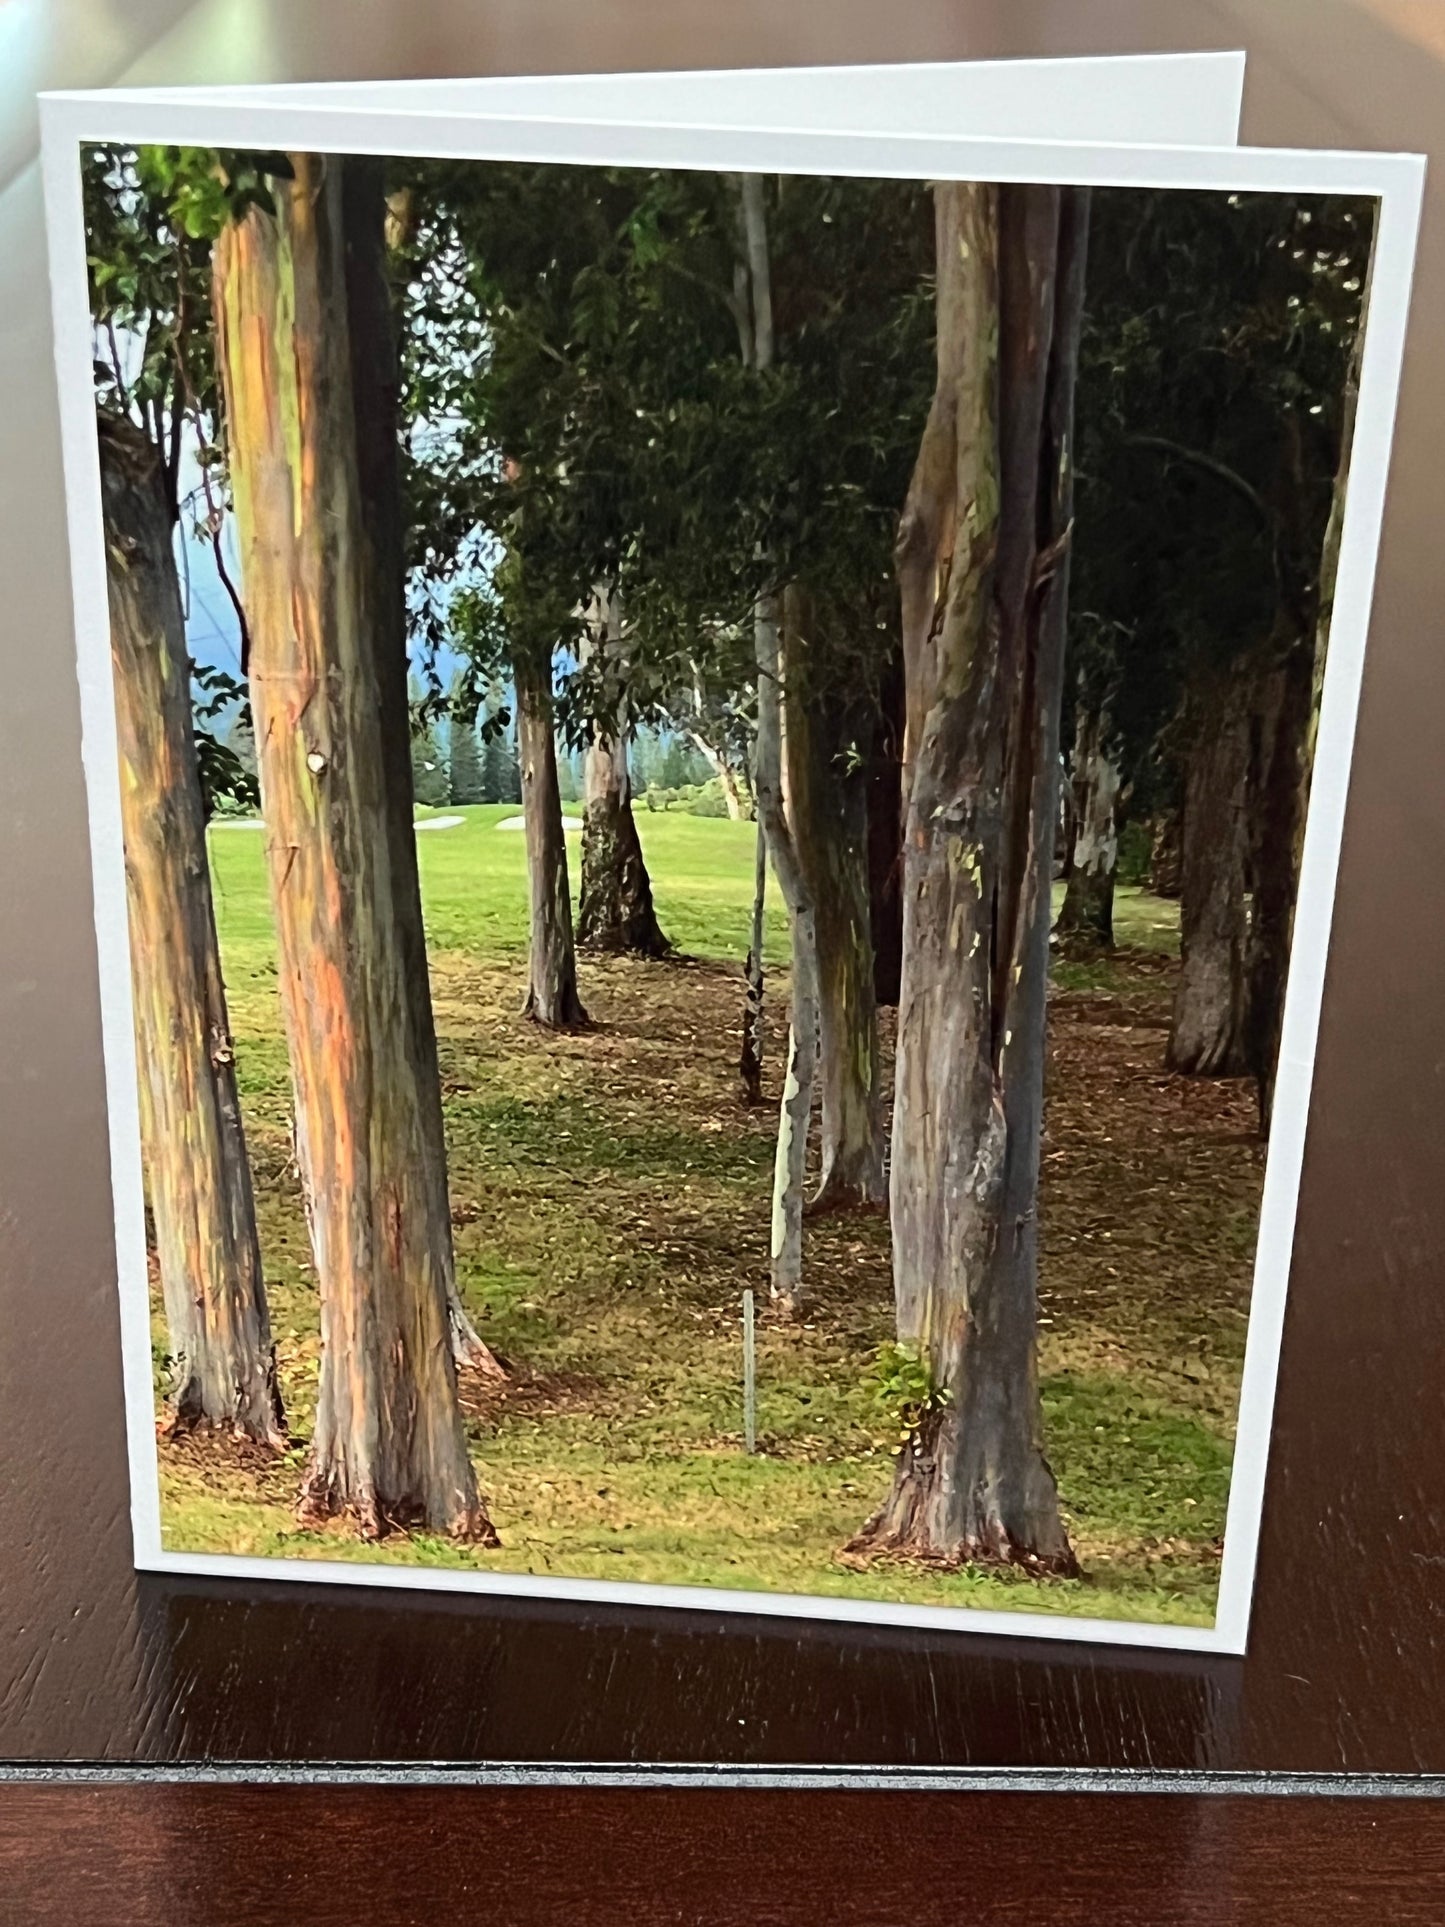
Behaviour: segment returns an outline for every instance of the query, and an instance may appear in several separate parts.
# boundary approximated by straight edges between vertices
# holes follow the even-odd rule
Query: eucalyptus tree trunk
[[[866,770],[849,727],[849,707],[828,692],[794,690],[785,693],[785,752],[788,813],[814,913],[819,1003],[819,1081],[821,1098],[821,1176],[808,1213],[882,1204],[886,1197],[881,1066],[870,917]],[[793,632],[809,622],[807,598],[791,589],[785,599],[785,657],[808,655],[806,640]]]
[[[689,738],[706,759],[721,783],[729,819],[736,821],[749,820],[754,813],[745,770],[733,763],[722,741],[715,741],[708,727],[702,674],[695,659],[691,664],[693,719],[688,729]]]
[[[762,1078],[764,1047],[763,1031],[765,980],[763,949],[765,933],[765,910],[767,867],[767,839],[765,826],[760,813],[756,822],[754,882],[745,973],[745,1004],[739,1070],[743,1101],[750,1106],[760,1106],[764,1101]]]
[[[1016,1561],[1040,1572],[1075,1570],[1053,1477],[1041,1450],[1036,1358],[1038,1213],[1051,855],[1058,796],[1067,558],[1072,509],[1072,411],[1088,207],[1085,190],[942,183],[937,188],[938,385],[898,537],[909,714],[903,977],[895,1090],[891,1203],[898,1338],[924,1361],[929,1391],[884,1503],[849,1549],[941,1560]]]
[[[368,550],[353,387],[344,244],[343,161],[293,154],[294,179],[274,179],[275,216],[255,205],[216,241],[214,309],[251,638],[251,687],[282,995],[295,1097],[297,1148],[318,1276],[323,1350],[316,1419],[300,1510],[306,1522],[347,1513],[370,1538],[407,1523],[490,1542],[495,1536],[475,1484],[458,1403],[448,1304],[452,1244],[443,1198],[429,1167],[428,1072],[419,1062],[412,955],[401,926],[377,655],[377,570]]]
[[[733,821],[746,821],[749,814],[738,772],[720,749],[705,738],[697,729],[693,728],[688,732],[689,738],[707,761],[717,777],[722,788],[728,818]]]
[[[163,479],[154,446],[126,420],[101,417],[99,439],[142,1139],[174,1374],[169,1404],[175,1429],[215,1429],[279,1448],[284,1431],[216,932],[191,702],[190,671]]]
[[[1204,1076],[1240,1075],[1248,1069],[1244,1035],[1246,975],[1248,857],[1248,780],[1250,761],[1250,674],[1238,668],[1198,678],[1187,712],[1191,748],[1187,762],[1181,836],[1180,918],[1181,956],[1165,1062],[1170,1070]]]
[[[886,668],[879,690],[878,711],[871,737],[868,770],[868,852],[870,919],[874,958],[874,996],[878,1008],[896,1008],[899,1000],[902,964],[902,881],[903,863],[902,758],[905,694],[901,647]]]
[[[866,868],[866,802],[860,782],[851,786],[847,814],[836,821],[839,834],[814,847],[814,854],[826,870],[815,891],[819,993],[821,1170],[818,1189],[808,1207],[815,1213],[858,1207],[881,1207],[886,1201],[883,1087]]]
[[[594,730],[584,758],[584,810],[581,887],[577,939],[582,947],[603,952],[635,954],[651,958],[666,957],[672,949],[656,918],[649,877],[631,805],[625,734],[620,726],[611,731]]]
[[[522,1013],[544,1028],[558,1030],[583,1029],[590,1024],[578,988],[567,855],[556,757],[550,657],[539,663],[523,656],[514,666],[518,711],[518,745],[530,895],[528,987]]]
[[[581,880],[577,940],[585,949],[662,958],[672,950],[655,915],[651,885],[632,809],[627,751],[628,719],[618,611],[613,598],[604,593],[599,595],[593,622],[597,635],[591,646],[601,653],[604,678],[615,693],[615,712],[607,722],[593,725],[584,758],[584,813],[581,856]]]
[[[1250,864],[1251,899],[1247,942],[1243,1032],[1246,1058],[1255,1080],[1261,1136],[1267,1134],[1271,1116],[1291,940],[1305,805],[1313,662],[1313,634],[1297,635],[1265,679],[1256,715],[1257,732],[1249,793],[1252,845]]]
[[[1244,1039],[1248,1067],[1255,1079],[1261,1135],[1267,1133],[1271,1114],[1304,824],[1311,751],[1322,566],[1328,567],[1328,554],[1322,555],[1297,415],[1286,417],[1275,489],[1277,528],[1275,555],[1278,601],[1274,626],[1258,672],[1252,730],[1249,792],[1251,901],[1247,952]]]
[[[506,1374],[472,1325],[458,1291],[451,1245],[449,1193],[441,1083],[415,839],[413,773],[405,601],[404,542],[400,481],[400,365],[396,320],[385,266],[389,229],[401,239],[411,215],[409,200],[385,197],[385,163],[377,157],[353,156],[343,161],[341,195],[352,396],[356,427],[357,470],[361,501],[361,565],[368,573],[368,605],[374,614],[362,642],[371,642],[379,698],[388,841],[398,937],[403,950],[423,1146],[421,1172],[432,1195],[428,1213],[445,1219],[447,1295],[455,1361],[499,1380]]]
[[[1182,811],[1179,806],[1167,806],[1156,815],[1151,823],[1149,887],[1155,895],[1168,900],[1178,900],[1181,894],[1183,857]]]
[[[783,785],[781,612],[776,594],[760,595],[755,610],[755,644],[759,681],[755,787],[759,819],[788,916],[791,960],[789,1037],[775,1155],[770,1242],[770,1294],[782,1310],[795,1314],[804,1303],[802,1232],[808,1139],[818,1055],[819,997],[815,908],[785,805]]]
[[[1109,753],[1110,724],[1107,712],[1080,699],[1070,770],[1073,806],[1070,813],[1072,833],[1065,874],[1065,896],[1056,927],[1057,935],[1097,948],[1113,948],[1113,903],[1118,847],[1116,808],[1121,782],[1119,769]]]
[[[754,646],[758,688],[754,786],[757,811],[788,916],[791,954],[791,1000],[788,1050],[775,1156],[770,1245],[770,1294],[781,1309],[795,1314],[803,1302],[802,1226],[807,1149],[818,1054],[818,989],[815,908],[790,824],[784,799],[782,597],[775,589],[760,593],[754,606]],[[744,251],[738,281],[747,291],[750,326],[742,331],[745,359],[761,374],[772,368],[775,350],[769,248],[763,182],[756,174],[741,179],[741,210]]]

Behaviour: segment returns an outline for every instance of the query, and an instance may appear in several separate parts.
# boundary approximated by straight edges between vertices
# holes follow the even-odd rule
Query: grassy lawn
[[[511,1371],[504,1395],[463,1382],[474,1455],[503,1547],[484,1553],[413,1535],[365,1547],[344,1529],[297,1531],[292,1510],[312,1418],[319,1360],[317,1298],[289,1145],[289,1096],[259,831],[217,827],[211,836],[218,911],[275,1331],[294,1449],[278,1463],[202,1440],[162,1445],[165,1540],[171,1548],[453,1566],[1201,1623],[1213,1616],[1262,1162],[1243,1085],[1168,1077],[1160,1068],[1178,933],[1175,906],[1123,891],[1114,958],[1058,965],[1050,1031],[1050,1103],[1044,1167],[1042,1387],[1046,1441],[1085,1578],[1070,1583],[976,1570],[848,1569],[837,1551],[883,1496],[892,1469],[886,1422],[874,1399],[873,1354],[892,1326],[885,1218],[832,1218],[808,1225],[808,1265],[816,1312],[800,1326],[760,1318],[758,1456],[741,1451],[740,1290],[751,1284],[765,1303],[773,1115],[739,1109],[734,1072],[754,850],[751,825],[638,811],[661,921],[685,959],[665,964],[583,960],[583,995],[599,1027],[584,1037],[549,1038],[519,1019],[527,920],[524,837],[496,826],[516,810],[485,805],[418,837],[440,1039],[460,1285],[477,1324]],[[775,1095],[786,1009],[774,979],[769,1001],[769,1092]],[[775,964],[787,954],[776,901],[767,946]]]

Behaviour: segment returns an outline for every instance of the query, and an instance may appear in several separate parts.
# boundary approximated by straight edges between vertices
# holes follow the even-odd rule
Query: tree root
[[[987,1570],[1021,1570],[1036,1578],[1078,1579],[1085,1576],[1071,1548],[1053,1557],[1043,1557],[1013,1544],[1006,1536],[990,1537],[965,1536],[950,1548],[934,1547],[921,1538],[909,1538],[882,1526],[883,1509],[837,1551],[835,1561],[852,1571],[865,1571],[878,1563],[892,1563],[926,1570],[955,1572],[968,1568]]]
[[[807,1307],[806,1298],[801,1285],[796,1291],[781,1291],[770,1285],[769,1292],[769,1301],[775,1315],[782,1321],[794,1322],[804,1317]]]
[[[523,1018],[541,1029],[564,1034],[586,1034],[598,1028],[580,1002],[575,1002],[565,1015],[551,1019],[542,1015],[538,1009],[535,997],[530,991],[519,1013]]]
[[[803,1207],[803,1215],[806,1221],[834,1215],[879,1215],[888,1209],[886,1196],[874,1198],[868,1196],[860,1185],[829,1178]]]
[[[498,1385],[508,1384],[508,1373],[493,1351],[478,1334],[458,1302],[448,1306],[453,1358],[458,1369],[471,1370]]]
[[[417,1530],[438,1533],[454,1541],[489,1549],[501,1546],[499,1537],[480,1496],[474,1506],[461,1508],[444,1526],[430,1520],[419,1502],[389,1510],[374,1498],[357,1502],[340,1500],[324,1475],[312,1475],[305,1481],[295,1514],[298,1524],[306,1529],[322,1529],[338,1518],[351,1518],[363,1543],[375,1543],[397,1534],[406,1536]]]

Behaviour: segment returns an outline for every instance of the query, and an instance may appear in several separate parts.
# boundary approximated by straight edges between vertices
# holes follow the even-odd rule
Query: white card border
[[[240,83],[204,88],[208,101],[299,104],[330,112],[342,108],[433,113],[438,111],[575,120],[808,129],[840,133],[870,132],[1004,138],[1044,128],[1055,138],[1231,146],[1237,143],[1245,67],[1243,51],[859,65],[376,81],[289,82],[261,87]],[[141,89],[148,101],[193,98],[196,88]]]

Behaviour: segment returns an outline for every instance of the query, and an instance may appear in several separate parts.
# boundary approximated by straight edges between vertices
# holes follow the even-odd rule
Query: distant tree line
[[[457,690],[444,717],[414,719],[412,735],[413,786],[416,802],[429,807],[521,802],[521,780],[515,733],[509,726],[490,727],[469,711]],[[634,731],[628,747],[632,786],[643,795],[662,793],[672,800],[682,792],[689,803],[714,780],[714,768],[702,751],[681,737],[643,724]],[[564,743],[557,744],[558,790],[562,802],[578,802],[583,796],[584,756]],[[233,729],[229,740],[242,745],[254,770],[254,753],[248,733]],[[726,797],[718,786],[716,814],[727,814]]]

